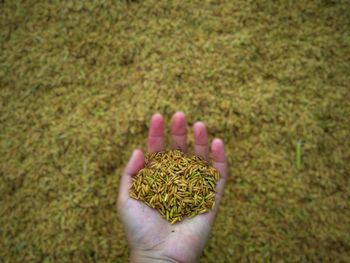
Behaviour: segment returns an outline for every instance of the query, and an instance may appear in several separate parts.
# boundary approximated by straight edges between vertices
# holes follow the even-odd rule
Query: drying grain
[[[137,175],[133,178],[133,183],[130,190],[130,197],[142,201],[147,205],[159,211],[162,217],[172,224],[179,222],[186,216],[190,218],[207,212],[214,207],[215,203],[216,182],[219,180],[219,173],[204,160],[197,156],[187,156],[179,150],[171,150],[147,154],[145,168],[141,169]]]

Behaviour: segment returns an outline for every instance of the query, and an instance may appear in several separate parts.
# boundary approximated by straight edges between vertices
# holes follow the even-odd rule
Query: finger
[[[155,152],[164,150],[165,146],[164,137],[164,122],[162,116],[158,113],[157,113],[152,116],[150,124],[148,139],[148,151],[151,152]]]
[[[171,142],[173,150],[174,149],[178,149],[184,152],[187,152],[187,144],[186,123],[186,117],[184,113],[182,112],[177,112],[173,115],[172,119],[172,123],[171,130],[172,138]]]
[[[126,167],[123,172],[120,183],[119,188],[118,200],[118,204],[122,203],[129,198],[129,188],[131,187],[132,181],[132,176],[136,175],[138,171],[142,169],[144,166],[144,155],[142,151],[138,149],[134,150],[130,159]]]
[[[213,167],[217,169],[217,170],[220,174],[220,178],[218,182],[217,183],[217,188],[216,201],[215,199],[216,205],[215,204],[216,210],[216,212],[219,205],[224,192],[224,187],[226,183],[227,177],[227,160],[225,154],[224,148],[224,144],[222,140],[217,138],[212,141],[211,147],[213,163]]]
[[[206,128],[203,122],[197,122],[193,125],[194,137],[194,150],[195,154],[200,156],[204,158],[204,159],[208,161],[209,159],[208,139],[207,129]]]

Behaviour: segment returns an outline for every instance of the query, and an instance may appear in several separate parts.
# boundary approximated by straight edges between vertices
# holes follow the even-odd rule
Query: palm
[[[131,176],[137,173],[144,165],[144,157],[141,151],[134,153],[125,170],[120,187],[118,202],[118,210],[125,228],[131,252],[135,251],[144,254],[150,251],[152,252],[152,257],[156,256],[181,262],[190,262],[194,261],[199,257],[208,237],[222,194],[226,176],[226,163],[222,144],[213,142],[212,145],[213,163],[214,167],[220,172],[221,178],[218,183],[216,202],[217,204],[214,209],[208,213],[197,216],[191,219],[186,218],[180,222],[172,225],[164,219],[161,216],[156,210],[149,207],[143,203],[129,197],[128,190],[132,181]],[[148,140],[149,152],[152,152],[164,150],[163,124],[160,115],[156,115],[152,118]],[[172,147],[178,149],[185,151],[187,150],[185,119],[183,113],[176,113],[173,118],[172,133]],[[209,154],[208,147],[205,143],[207,140],[207,134],[204,124],[194,124],[195,142],[195,153],[207,159]]]
[[[163,256],[183,262],[188,259],[194,256],[198,256],[202,250],[205,241],[209,232],[208,224],[213,217],[213,213],[209,213],[197,216],[191,220],[186,219],[179,223],[172,225],[161,217],[158,212],[139,201],[129,198],[126,202],[124,209],[126,210],[125,216],[128,222],[126,226],[127,230],[130,234],[131,237],[130,244],[138,244],[142,246],[142,250],[159,249],[163,251]]]

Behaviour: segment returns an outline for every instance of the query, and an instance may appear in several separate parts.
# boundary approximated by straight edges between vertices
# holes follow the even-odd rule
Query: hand
[[[217,184],[217,190],[214,209],[207,213],[198,215],[191,219],[185,218],[180,222],[172,225],[162,217],[156,210],[149,207],[143,203],[129,197],[129,189],[132,183],[132,176],[136,175],[138,171],[144,167],[144,155],[141,150],[135,149],[125,169],[121,178],[117,207],[120,218],[125,229],[130,251],[130,261],[135,262],[198,262],[201,254],[208,239],[211,228],[214,222],[223,193],[227,175],[227,164],[225,155],[223,142],[219,139],[214,139],[211,144],[212,160],[212,164],[219,172],[221,177]],[[151,120],[148,138],[148,152],[154,152],[165,150],[164,125],[162,116],[159,114],[154,114]],[[172,132],[171,144],[173,149],[179,149],[187,153],[186,117],[182,112],[178,112],[173,115],[172,122]],[[196,122],[193,127],[194,135],[194,153],[209,161],[208,137],[205,125],[201,122]]]

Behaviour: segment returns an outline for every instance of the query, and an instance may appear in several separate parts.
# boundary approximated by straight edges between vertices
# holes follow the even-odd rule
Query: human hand
[[[227,176],[227,165],[223,142],[219,139],[214,139],[211,144],[212,164],[220,173],[220,179],[217,184],[217,190],[214,208],[207,213],[202,214],[190,219],[184,218],[182,221],[172,225],[161,216],[158,211],[149,207],[142,202],[129,197],[129,189],[132,183],[132,176],[136,175],[138,171],[144,167],[144,156],[143,151],[135,149],[126,167],[121,178],[117,205],[117,209],[126,233],[129,246],[130,258],[131,262],[198,262],[201,254],[208,239],[210,231],[216,217],[220,203],[222,197]],[[155,152],[165,150],[164,123],[161,114],[154,114],[151,120],[148,138],[148,152]],[[184,152],[187,152],[186,118],[182,112],[177,112],[172,116],[171,139],[171,145],[173,149],[179,149]],[[197,122],[193,125],[194,137],[194,153],[209,161],[209,152],[207,131],[205,125],[201,122]]]

